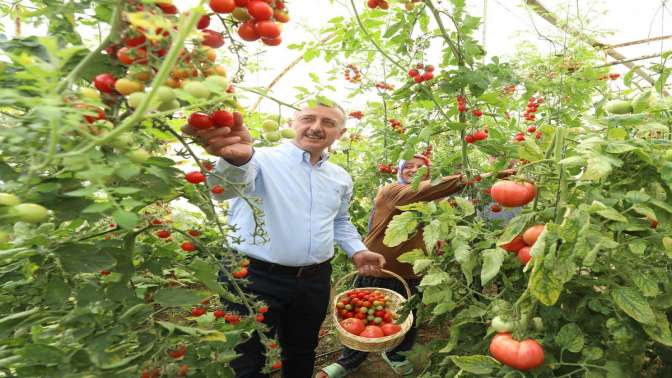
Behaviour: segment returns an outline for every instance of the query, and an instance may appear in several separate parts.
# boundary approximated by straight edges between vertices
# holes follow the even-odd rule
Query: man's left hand
[[[353,262],[356,266],[360,275],[365,276],[377,276],[381,274],[381,269],[385,263],[385,258],[381,254],[367,250],[363,250],[355,253],[352,258]]]

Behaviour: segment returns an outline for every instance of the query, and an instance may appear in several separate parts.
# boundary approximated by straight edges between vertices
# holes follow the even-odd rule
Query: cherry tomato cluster
[[[602,76],[598,79],[601,80],[611,80],[613,81],[618,79],[621,75],[618,73],[610,73],[607,75]]]
[[[457,96],[458,111],[461,113],[467,112],[465,111],[467,110],[466,103],[466,99],[464,96],[460,95]]]
[[[471,112],[474,117],[479,118],[483,116],[483,114],[481,110],[477,108],[473,108]]]
[[[363,118],[364,114],[362,111],[354,111],[349,113],[349,117],[354,118],[360,120]]]
[[[532,248],[545,228],[545,225],[541,224],[537,224],[530,227],[521,234],[516,236],[515,238],[508,243],[500,246],[505,250],[516,254],[519,261],[524,265],[530,261],[532,257],[530,253]]]
[[[401,121],[400,121],[396,119],[389,119],[388,122],[391,128],[395,131],[400,134],[402,134],[407,130],[402,126]]]
[[[534,121],[536,120],[536,116],[535,114],[538,110],[539,106],[544,103],[544,101],[543,97],[537,97],[539,98],[531,97],[530,97],[528,101],[527,107],[526,110],[523,114],[525,120],[529,122]]]
[[[289,21],[289,17],[286,11],[284,2],[279,0],[210,0],[209,4],[211,9],[217,13],[232,14],[233,18],[241,22],[237,32],[241,39],[251,42],[261,39],[264,44],[271,46],[276,46],[282,43],[281,34],[281,28],[279,23],[285,23]]]
[[[434,75],[433,73],[435,69],[433,65],[424,65],[419,62],[416,66],[408,71],[408,76],[412,78],[417,83],[421,83],[433,79]]]
[[[379,172],[383,173],[392,174],[397,174],[397,168],[393,168],[389,165],[380,163],[379,162],[378,167]]]
[[[379,8],[385,10],[389,9],[389,3],[385,0],[368,0],[367,2],[367,6],[371,9]]]
[[[380,82],[375,84],[376,88],[383,90],[394,90],[394,86],[390,84],[384,82]]]
[[[433,147],[430,143],[422,153],[421,151],[421,154],[429,159],[431,159],[433,151]]]
[[[240,262],[240,266],[238,270],[234,271],[232,274],[234,278],[240,279],[245,278],[248,274],[248,267],[250,263],[251,262],[247,259],[242,259]]]
[[[487,139],[488,137],[488,132],[487,128],[482,130],[478,130],[475,132],[471,134],[469,134],[464,137],[464,141],[469,144],[475,143],[475,142]]]
[[[199,129],[203,129],[227,127],[233,128],[235,124],[234,120],[237,112],[231,112],[224,110],[216,110],[209,114],[204,112],[193,112],[187,119],[189,126]]]
[[[393,322],[396,316],[391,309],[392,303],[387,295],[377,290],[355,289],[350,291],[337,302],[336,305],[340,319],[356,318],[361,320],[366,324],[370,323],[374,324],[389,323]]]
[[[353,83],[357,83],[361,82],[361,73],[358,67],[353,64],[348,64],[345,69],[344,72],[344,76],[345,80],[350,82]]]

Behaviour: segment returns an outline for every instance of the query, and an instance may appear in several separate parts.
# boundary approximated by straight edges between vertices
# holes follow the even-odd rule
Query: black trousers
[[[378,287],[393,290],[405,296],[407,294],[400,281],[395,278],[357,276],[354,287]],[[356,368],[367,359],[368,353],[355,350],[345,347],[342,351],[340,356],[336,362],[348,370],[352,370]],[[392,361],[403,361],[405,357],[397,353],[408,351],[412,349],[417,333],[417,328],[414,324],[404,337],[401,343],[396,347],[390,351],[386,352],[387,357]],[[407,280],[412,295],[417,293],[418,279],[412,280]],[[417,311],[413,310],[414,318]]]
[[[327,262],[318,269],[302,273],[298,276],[280,269],[270,269],[252,261],[248,269],[248,279],[250,283],[242,289],[268,304],[269,311],[265,315],[264,323],[270,327],[269,336],[277,335],[281,349],[282,365],[282,376],[286,378],[309,378],[313,376],[315,360],[315,350],[318,344],[319,331],[327,313],[330,291],[331,265]],[[236,373],[236,377],[246,378],[269,377],[259,372],[265,364],[264,348],[256,332],[251,339],[238,345],[235,350],[242,356],[232,361],[230,365]],[[248,312],[242,304],[227,302],[228,309],[244,315]]]

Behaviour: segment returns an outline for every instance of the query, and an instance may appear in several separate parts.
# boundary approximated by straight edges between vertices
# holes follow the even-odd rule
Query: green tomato
[[[282,137],[281,133],[277,131],[270,131],[272,132],[268,132],[264,133],[264,137],[267,141],[272,142],[276,142],[283,138]]]
[[[365,307],[361,307],[359,310],[360,313],[367,313],[368,311],[369,310]]]
[[[168,111],[176,109],[180,107],[180,104],[178,100],[174,100],[167,102],[163,102],[158,106],[159,111]]]
[[[374,323],[379,324],[382,322],[382,318],[378,317],[376,317],[373,319]]]
[[[349,311],[353,309],[351,308],[353,308],[351,304],[346,304],[345,307],[345,309]]]
[[[172,88],[165,86],[161,86],[157,89],[156,96],[157,94],[157,98],[161,103],[165,103],[167,102],[169,103],[177,99],[175,92]]]
[[[287,139],[291,139],[295,138],[296,134],[295,130],[291,128],[284,128],[286,129],[282,129],[281,132],[282,137],[286,138]]]
[[[129,159],[135,163],[140,164],[144,163],[146,161],[151,157],[150,153],[145,150],[141,148],[134,150],[127,153],[126,155]]]
[[[369,321],[374,321],[375,317],[372,315],[368,315],[366,319]]]
[[[183,85],[183,89],[187,92],[193,96],[197,98],[206,98],[210,96],[210,90],[203,83],[194,81],[190,81]]]
[[[108,141],[108,145],[120,150],[126,150],[132,147],[133,142],[134,142],[132,133],[125,132],[112,139]]]
[[[210,84],[211,84],[224,89],[228,88],[229,84],[229,83],[228,79],[224,76],[218,75],[211,75],[204,80]]]
[[[372,308],[367,311],[367,312],[369,315],[373,315],[375,313],[375,309]]]
[[[504,317],[500,316],[495,316],[492,320],[491,322],[491,326],[496,332],[501,333],[506,333],[510,332],[514,329],[515,325],[515,323],[511,321],[506,320]]]
[[[608,113],[613,114],[628,114],[633,112],[633,107],[630,101],[624,100],[611,100],[605,105],[605,109]]]
[[[130,94],[127,98],[128,105],[132,108],[135,109],[141,104],[141,102],[145,100],[147,96],[147,94],[143,92],[135,92]]]
[[[16,205],[12,208],[14,213],[18,219],[25,222],[34,223],[39,223],[48,217],[49,213],[47,209],[40,205],[31,203],[24,203]]]
[[[262,124],[262,129],[267,132],[272,132],[278,130],[278,126],[279,127],[277,122],[273,120],[265,120]]]
[[[8,193],[0,193],[0,205],[8,206],[12,206],[20,204],[21,202],[19,198],[16,195]]]

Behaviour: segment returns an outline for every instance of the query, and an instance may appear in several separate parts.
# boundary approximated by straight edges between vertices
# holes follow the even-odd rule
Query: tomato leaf
[[[65,271],[72,273],[94,273],[103,270],[108,270],[116,265],[116,260],[106,251],[96,249],[89,245],[82,244],[66,243],[53,251],[58,256]]]
[[[202,259],[197,257],[187,266],[189,270],[194,273],[195,277],[209,289],[218,294],[224,294],[226,291],[222,285],[217,281],[217,277],[219,269],[216,264],[209,263]]]
[[[427,252],[428,251],[433,251],[437,242],[440,240],[441,225],[441,221],[438,219],[433,219],[429,224],[424,227],[423,232],[423,237]]]
[[[161,288],[155,293],[154,298],[157,303],[166,306],[179,306],[196,305],[209,296],[209,294],[202,291],[180,288]]]
[[[469,356],[449,356],[450,360],[461,369],[467,372],[479,375],[491,374],[494,369],[499,369],[501,364],[491,357],[483,355],[473,355]]]
[[[571,352],[576,353],[580,352],[583,348],[584,344],[584,336],[580,328],[574,323],[566,324],[559,330],[554,339],[556,343],[564,350],[567,350]]]
[[[406,252],[400,255],[396,260],[403,263],[414,264],[415,261],[419,259],[423,259],[427,257],[426,253],[420,249],[415,249],[408,252]]]
[[[618,287],[611,291],[611,296],[615,304],[629,316],[643,324],[655,325],[656,320],[654,312],[644,297],[636,289],[628,287]]]
[[[387,247],[395,247],[407,240],[408,240],[410,234],[413,234],[417,228],[418,222],[414,213],[412,212],[404,212],[404,213],[394,216],[387,228],[383,242]]]
[[[670,324],[667,318],[666,314],[659,312],[654,312],[655,320],[654,324],[643,324],[642,326],[645,332],[654,340],[660,343],[669,347],[672,347],[672,333],[670,329]]]
[[[468,244],[463,240],[459,238],[454,238],[451,242],[451,246],[454,252],[455,259],[460,265],[464,276],[466,280],[469,287],[473,281],[473,269],[477,266],[478,262],[477,256],[473,253]]]
[[[483,265],[481,271],[481,285],[485,286],[499,273],[501,266],[508,252],[501,249],[488,249],[482,252],[483,260]]]
[[[134,226],[138,223],[140,219],[138,215],[134,213],[122,210],[116,210],[112,215],[116,223],[120,225],[123,228],[130,230],[132,230]]]

